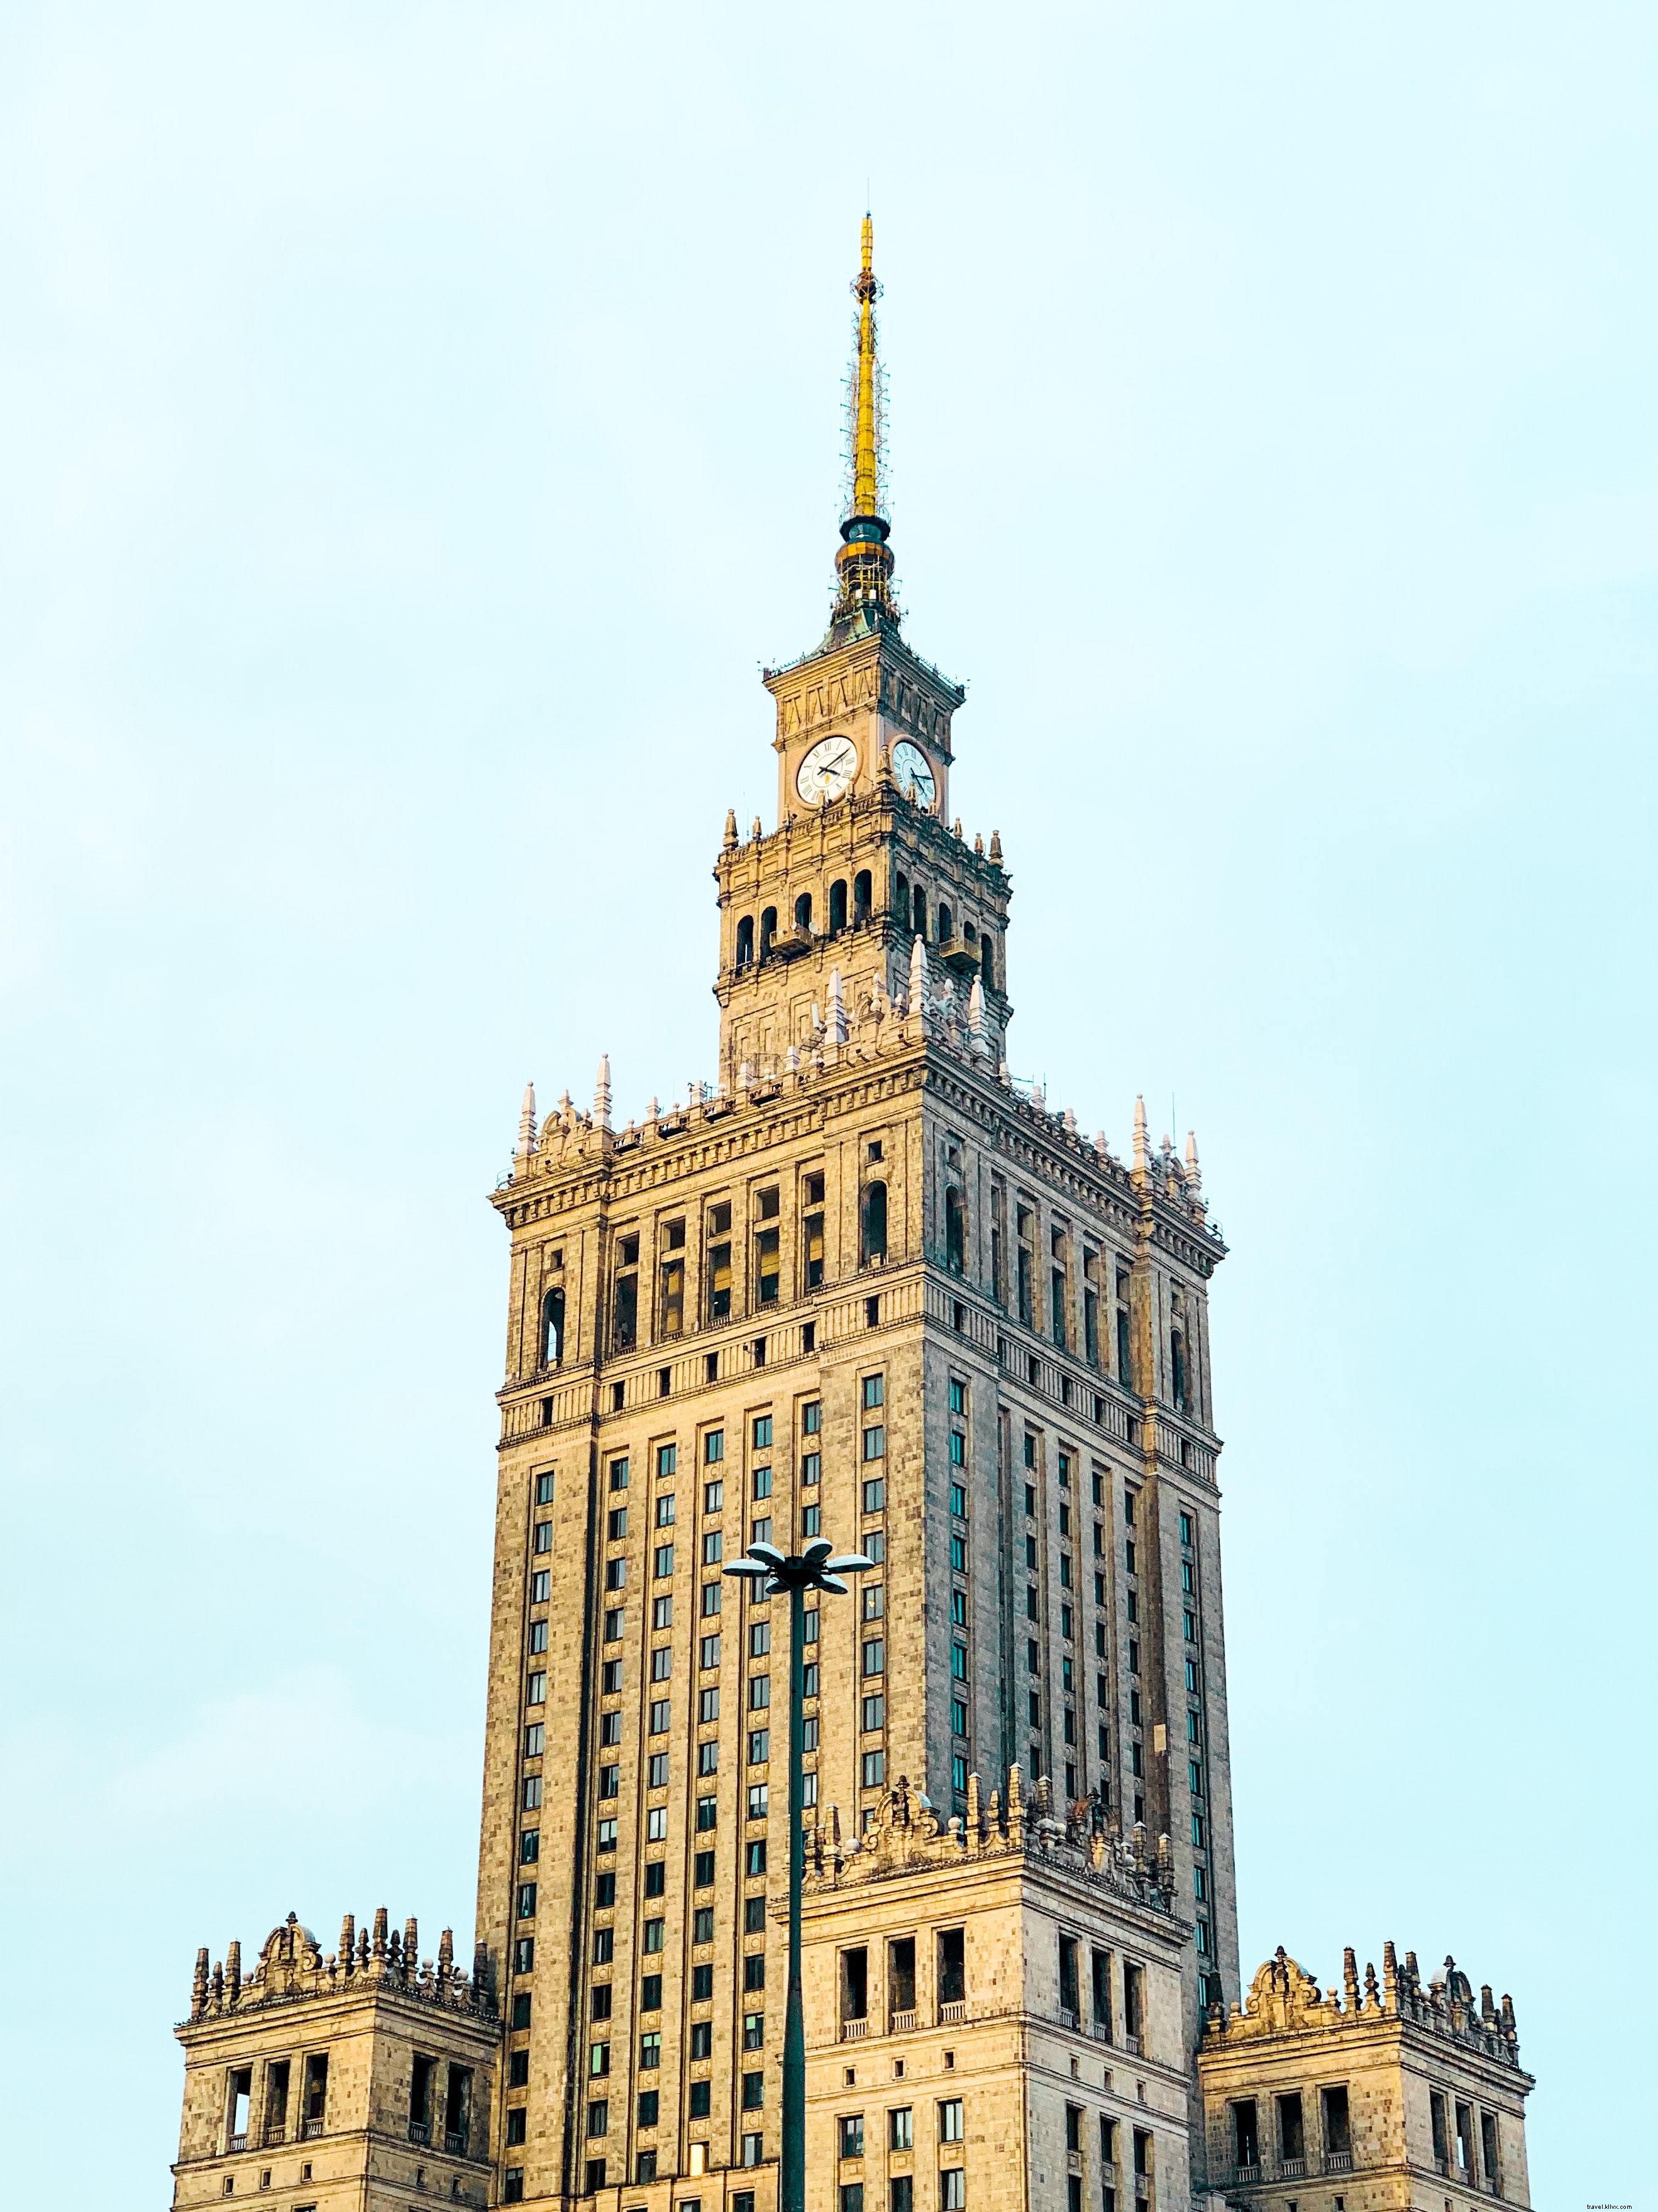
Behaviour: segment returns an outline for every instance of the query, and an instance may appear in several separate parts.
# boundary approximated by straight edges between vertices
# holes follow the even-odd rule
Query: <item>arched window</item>
[[[986,990],[995,989],[995,967],[992,939],[987,931],[981,939],[980,957],[983,982]]]
[[[769,952],[777,933],[777,908],[769,907],[762,912],[760,919],[759,955],[763,960]]]
[[[915,934],[925,939],[927,933],[927,903],[924,888],[918,884],[914,887],[912,896],[912,927]]]
[[[795,902],[794,917],[795,929],[809,933],[811,928],[813,902],[811,892],[804,892],[798,896]]]
[[[1172,1332],[1170,1342],[1173,1395],[1175,1407],[1181,1411],[1189,1410],[1189,1382],[1185,1339],[1181,1332],[1177,1329]]]
[[[963,1193],[951,1186],[945,1192],[946,1258],[948,1269],[958,1275],[965,1273],[966,1243],[966,1208]]]
[[[938,939],[941,944],[948,942],[954,934],[954,919],[951,909],[948,905],[941,903],[938,913]]]
[[[751,915],[741,917],[737,924],[735,960],[738,968],[752,964],[754,956],[754,920]]]
[[[847,885],[844,878],[832,883],[829,890],[829,928],[832,934],[838,933],[846,927],[848,915]]]
[[[871,872],[865,869],[856,875],[853,884],[853,916],[855,923],[861,923],[869,919],[873,904],[873,887]]]
[[[893,907],[901,925],[907,925],[911,910],[910,907],[909,887],[906,877],[901,872],[897,872],[894,881]]]
[[[562,1287],[550,1290],[544,1298],[542,1309],[542,1364],[550,1367],[561,1364],[564,1324],[565,1293]]]
[[[977,940],[977,933],[975,927],[971,921],[965,921],[962,927],[963,942],[971,951],[975,946]]]
[[[863,1195],[862,1212],[862,1263],[866,1266],[886,1260],[887,1246],[887,1188],[884,1182],[875,1181],[867,1185]]]

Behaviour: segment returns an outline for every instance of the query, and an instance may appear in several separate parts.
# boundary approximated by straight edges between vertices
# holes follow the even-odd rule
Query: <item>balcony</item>
[[[229,2153],[245,2152],[248,2147],[248,2137],[246,2132],[230,2135],[228,2139],[227,2148]]]
[[[896,2033],[908,2032],[916,2028],[918,2013],[913,2008],[893,2012],[889,2021],[889,2033]]]
[[[966,2016],[966,2000],[942,2001],[938,2008],[938,2025],[942,2026],[954,2026],[964,2023]]]
[[[936,956],[942,964],[964,977],[978,973],[980,964],[979,955],[976,946],[968,945],[961,937],[954,933],[936,946]]]
[[[301,2136],[303,2140],[309,2140],[320,2137],[324,2130],[324,2123],[320,2118],[304,2119],[301,2124]]]
[[[1308,2169],[1308,2160],[1304,2157],[1283,2158],[1279,2160],[1278,2179],[1284,2180],[1300,2180],[1307,2178]]]
[[[866,2017],[843,2021],[840,2026],[840,2040],[846,2042],[866,2039],[869,2025]]]
[[[1262,2168],[1258,2164],[1238,2166],[1234,2168],[1232,2177],[1232,2185],[1242,2187],[1259,2185],[1262,2177]]]
[[[422,2146],[429,2146],[430,2140],[430,2130],[428,2123],[411,2119],[408,2124],[408,2136],[411,2142]]]
[[[263,2139],[264,2146],[267,2148],[283,2145],[287,2139],[287,2129],[284,2122],[275,2121],[266,2124]]]
[[[1323,2166],[1326,2173],[1347,2173],[1353,2170],[1353,2154],[1350,2149],[1327,2150],[1324,2154]]]
[[[465,2129],[445,2130],[445,2149],[451,2154],[463,2156],[467,2153],[468,2132]]]

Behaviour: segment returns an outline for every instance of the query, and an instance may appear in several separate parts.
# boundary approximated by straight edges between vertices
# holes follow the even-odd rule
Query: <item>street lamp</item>
[[[819,1538],[798,1555],[786,1556],[770,1543],[753,1542],[747,1555],[724,1567],[724,1574],[750,1578],[761,1597],[787,1593],[790,1604],[788,1833],[789,1856],[789,1957],[782,2097],[779,2212],[805,2212],[805,2052],[801,1974],[801,1920],[803,1869],[803,1677],[804,1596],[810,1590],[844,1595],[849,1587],[841,1577],[875,1564],[860,1553],[833,1556],[830,1541]]]

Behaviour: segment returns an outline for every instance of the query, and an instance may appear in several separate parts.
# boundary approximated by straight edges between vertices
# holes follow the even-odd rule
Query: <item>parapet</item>
[[[377,1990],[491,2021],[496,2010],[489,1984],[485,1947],[479,1946],[470,1977],[454,1965],[452,1930],[442,1930],[436,1960],[420,1960],[417,1920],[408,1917],[400,1934],[390,1926],[384,1905],[359,1932],[354,1914],[344,1916],[338,1951],[325,1957],[317,1939],[291,1912],[266,1938],[252,1975],[243,1980],[240,1942],[229,1944],[224,1960],[210,1965],[207,1948],[198,1950],[188,2021],[192,2023],[252,2013],[263,2007]]]
[[[966,1814],[942,1825],[927,1797],[904,1777],[882,1798],[875,1823],[866,1834],[843,1846],[838,1808],[832,1808],[827,1828],[820,1823],[808,1839],[805,1889],[829,1890],[909,1872],[959,1869],[966,1863],[1016,1856],[1046,1864],[1143,1907],[1171,1915],[1174,1887],[1172,1847],[1166,1835],[1151,1852],[1143,1825],[1135,1826],[1125,1841],[1097,1801],[1082,1801],[1056,1815],[1047,1778],[1039,1779],[1031,1800],[1025,1797],[1021,1767],[1009,1767],[1003,1788],[983,1798],[979,1776],[969,1778]]]
[[[1441,1976],[1423,1985],[1413,1950],[1399,1964],[1393,1942],[1383,1947],[1383,1973],[1379,1984],[1374,1964],[1367,1964],[1362,1986],[1352,1947],[1344,1952],[1344,1989],[1325,1991],[1280,1946],[1273,1957],[1259,1966],[1242,2006],[1211,2006],[1204,2025],[1204,2050],[1308,2031],[1346,2028],[1390,2018],[1410,2023],[1519,2069],[1517,2035],[1513,2003],[1506,1993],[1497,2005],[1490,1985],[1483,1985],[1477,2002],[1469,1979],[1448,1955]]]

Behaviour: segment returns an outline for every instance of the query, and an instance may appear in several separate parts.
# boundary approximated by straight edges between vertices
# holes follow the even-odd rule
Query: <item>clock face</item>
[[[857,753],[851,741],[843,735],[833,735],[817,742],[805,756],[797,772],[796,787],[801,798],[809,805],[825,805],[842,797],[849,788],[857,770]]]
[[[894,778],[907,797],[923,810],[931,810],[936,798],[936,781],[933,770],[924,753],[911,741],[899,741],[891,757]]]

